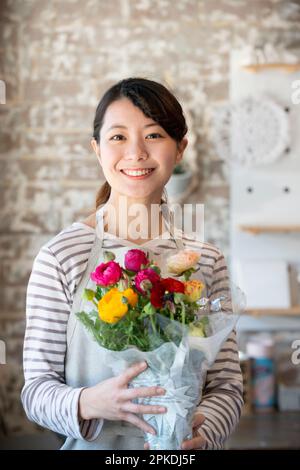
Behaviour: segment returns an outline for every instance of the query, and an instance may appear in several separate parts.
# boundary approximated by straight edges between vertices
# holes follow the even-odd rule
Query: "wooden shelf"
[[[288,73],[293,73],[299,70],[300,70],[300,63],[289,64],[287,63],[261,63],[257,64],[251,64],[242,66],[243,69],[250,72],[255,73],[257,73],[264,70],[275,70],[277,69],[282,70]]]
[[[273,226],[264,226],[240,225],[239,228],[242,231],[250,233],[254,235],[257,235],[263,233],[300,233],[300,225]]]
[[[280,308],[276,309],[272,308],[268,309],[262,308],[264,309],[246,309],[244,313],[255,316],[262,316],[266,315],[275,316],[282,316],[286,315],[291,316],[300,316],[300,304],[299,306],[295,306],[287,309],[282,308],[281,310]]]

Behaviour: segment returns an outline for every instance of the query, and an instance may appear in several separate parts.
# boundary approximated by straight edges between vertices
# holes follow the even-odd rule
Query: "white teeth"
[[[130,176],[140,176],[145,175],[151,173],[153,169],[149,169],[145,170],[122,170],[124,173]]]

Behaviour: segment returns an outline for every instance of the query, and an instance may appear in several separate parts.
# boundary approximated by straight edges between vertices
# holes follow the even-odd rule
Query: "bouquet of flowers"
[[[159,405],[167,407],[167,412],[163,414],[144,415],[144,419],[157,430],[157,435],[145,434],[145,441],[149,443],[150,449],[180,449],[182,441],[192,437],[192,417],[201,398],[201,392],[206,371],[212,365],[218,352],[237,322],[237,315],[222,312],[228,299],[221,297],[212,301],[203,296],[205,283],[196,279],[190,279],[191,275],[199,270],[200,253],[189,250],[182,250],[169,257],[166,262],[167,272],[174,277],[163,277],[160,267],[149,258],[149,254],[140,249],[131,249],[125,253],[123,268],[116,260],[112,252],[104,251],[104,260],[89,276],[95,285],[95,289],[84,289],[83,297],[92,307],[87,311],[77,312],[78,318],[89,331],[107,356],[106,363],[111,365],[114,375],[120,374],[133,363],[147,361],[148,368],[132,380],[130,387],[157,386],[164,387],[167,393],[163,396],[136,399],[136,403]]]

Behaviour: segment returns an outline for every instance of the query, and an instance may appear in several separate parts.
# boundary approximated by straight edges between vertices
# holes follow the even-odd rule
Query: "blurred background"
[[[0,374],[0,448],[58,448],[61,438],[27,421],[20,402],[20,391],[23,385],[22,352],[25,323],[25,295],[34,257],[42,245],[66,226],[85,217],[93,211],[96,191],[103,181],[103,176],[90,147],[93,120],[97,103],[106,89],[122,78],[141,76],[162,82],[170,88],[182,104],[189,126],[189,143],[183,165],[177,168],[167,186],[170,199],[180,203],[203,203],[205,208],[205,239],[222,249],[228,261],[232,282],[240,286],[247,295],[247,310],[238,323],[238,337],[245,387],[245,405],[241,422],[227,444],[228,449],[299,448],[300,436],[300,80],[300,1],[266,0],[110,0],[52,0],[0,0],[0,166],[1,182],[0,247],[1,251]]]

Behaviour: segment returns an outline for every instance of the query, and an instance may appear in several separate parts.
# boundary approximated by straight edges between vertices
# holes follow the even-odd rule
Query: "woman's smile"
[[[148,177],[154,172],[155,168],[147,168],[143,169],[122,169],[120,170],[122,174],[127,177],[133,179],[144,179]]]

